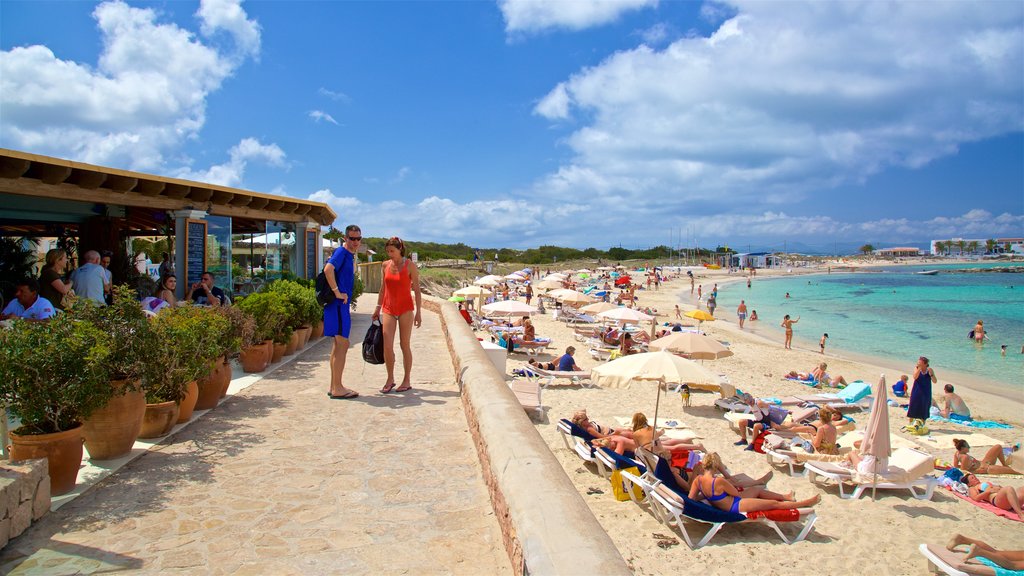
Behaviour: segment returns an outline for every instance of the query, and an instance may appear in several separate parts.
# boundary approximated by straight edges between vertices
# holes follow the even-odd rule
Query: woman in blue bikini
[[[718,509],[735,513],[774,510],[783,510],[810,507],[820,502],[820,494],[806,500],[794,501],[792,493],[784,495],[761,489],[748,488],[743,491],[744,497],[727,479],[716,476],[723,468],[720,458],[717,453],[710,453],[703,460],[704,472],[691,483],[689,497],[695,500],[704,499]],[[721,484],[716,483],[721,479]]]

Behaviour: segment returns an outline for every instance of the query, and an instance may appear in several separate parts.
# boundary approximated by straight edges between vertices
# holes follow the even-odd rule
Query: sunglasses
[[[357,242],[362,240],[362,238],[361,236],[357,237],[348,236],[347,238],[348,240],[353,242]]]

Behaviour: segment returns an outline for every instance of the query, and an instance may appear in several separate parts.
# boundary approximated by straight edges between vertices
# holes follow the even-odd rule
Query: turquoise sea
[[[716,316],[735,322],[735,310],[741,299],[745,299],[749,310],[757,310],[760,319],[756,331],[781,340],[782,329],[779,325],[785,313],[801,319],[794,329],[796,347],[816,349],[822,333],[829,333],[826,353],[850,352],[880,358],[895,366],[905,366],[910,373],[918,356],[928,356],[940,377],[943,369],[1011,388],[1015,394],[1024,391],[1024,286],[1024,265],[1019,273],[955,273],[953,269],[1008,266],[1004,264],[984,264],[879,268],[853,273],[840,273],[767,279],[754,278],[750,289],[745,282],[731,283],[720,289]],[[990,339],[980,346],[968,339],[968,333],[982,319]],[[940,269],[936,276],[917,275],[915,271]],[[1006,357],[999,354],[1002,343],[1008,346]]]

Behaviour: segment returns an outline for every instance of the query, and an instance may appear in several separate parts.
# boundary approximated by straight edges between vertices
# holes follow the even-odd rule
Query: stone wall
[[[452,303],[424,295],[422,308],[440,314],[442,328],[458,379],[469,428],[478,452],[485,481],[513,568],[517,574],[632,574],[611,540],[583,500],[511,391],[504,378],[487,358],[473,333]]]
[[[4,547],[10,539],[15,538],[27,529],[32,522],[42,517],[50,508],[50,482],[46,459],[34,459],[14,463],[6,462],[0,463],[0,548]]]

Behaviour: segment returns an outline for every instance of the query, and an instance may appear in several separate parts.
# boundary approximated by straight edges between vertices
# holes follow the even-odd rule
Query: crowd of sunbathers
[[[643,413],[634,413],[630,428],[603,426],[590,419],[584,409],[573,414],[571,422],[594,437],[592,445],[609,448],[620,455],[633,455],[644,450],[669,463],[678,491],[688,494],[688,498],[705,501],[719,510],[737,512],[796,509],[814,506],[820,499],[820,495],[797,501],[793,493],[782,494],[770,491],[765,486],[774,474],[770,471],[756,480],[744,474],[730,474],[717,452],[709,452],[701,443],[665,437],[665,429],[655,430]]]

